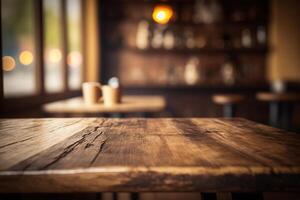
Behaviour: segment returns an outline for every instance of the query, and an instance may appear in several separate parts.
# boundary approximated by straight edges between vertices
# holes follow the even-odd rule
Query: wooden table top
[[[0,119],[0,192],[88,192],[111,191],[247,191],[299,191],[300,185],[300,136],[296,134],[287,132],[239,118],[231,119],[172,118],[150,119],[136,118],[124,119],[87,118],[48,118],[44,119]]]
[[[50,113],[121,113],[144,112],[160,112],[166,109],[166,99],[162,96],[142,96],[126,95],[122,97],[122,103],[111,106],[106,106],[102,103],[92,105],[88,105],[84,103],[83,98],[79,97],[69,99],[46,104],[42,107],[44,111]]]

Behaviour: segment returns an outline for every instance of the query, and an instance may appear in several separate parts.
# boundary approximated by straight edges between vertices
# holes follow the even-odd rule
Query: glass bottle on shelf
[[[163,45],[165,49],[173,49],[175,44],[175,38],[174,34],[171,30],[167,30],[164,35],[163,41]]]
[[[210,3],[210,10],[212,14],[213,18],[213,22],[217,22],[222,20],[223,18],[223,14],[222,7],[219,1],[217,0],[211,0]]]
[[[236,83],[237,79],[237,75],[236,64],[232,58],[230,58],[222,65],[221,70],[221,75],[223,83],[227,85],[232,85]]]
[[[137,30],[136,39],[136,47],[139,49],[145,49],[149,47],[149,23],[145,20],[143,20],[139,22]]]
[[[198,68],[200,62],[198,58],[196,57],[191,57],[188,61],[185,67],[184,76],[184,77],[186,84],[190,85],[194,85],[198,83],[200,80],[200,74]]]
[[[151,42],[151,44],[152,48],[153,48],[157,49],[162,47],[164,38],[163,35],[163,30],[159,28],[155,28],[157,29],[154,29],[153,36]]]
[[[242,29],[241,41],[242,47],[247,48],[251,48],[253,45],[252,37],[251,35],[251,31],[248,29],[244,29],[243,31]]]
[[[257,29],[256,35],[257,39],[257,42],[259,46],[262,46],[266,44],[266,40],[267,36],[266,34],[266,30],[264,26],[259,26]]]
[[[194,12],[193,21],[196,23],[203,23],[203,13],[207,13],[208,12],[206,6],[204,4],[204,0],[197,0],[195,1]]]
[[[222,8],[218,0],[196,0],[194,8],[194,14],[193,19],[195,23],[201,23],[210,24],[214,22],[219,21],[222,19]]]
[[[187,29],[184,31],[184,35],[185,43],[186,48],[191,49],[195,47],[195,42],[194,33],[191,31],[193,30]]]

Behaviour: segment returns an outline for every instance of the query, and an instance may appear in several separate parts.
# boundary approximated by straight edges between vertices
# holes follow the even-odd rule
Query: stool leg
[[[216,193],[201,193],[201,200],[217,200],[217,198]]]
[[[139,200],[139,193],[135,192],[131,192],[133,193],[130,193],[131,199],[132,200]]]
[[[96,199],[98,200],[102,200],[102,193],[96,193]]]
[[[282,106],[281,121],[281,128],[288,130],[289,130],[290,126],[290,122],[292,117],[292,105],[288,103],[284,103]]]
[[[111,116],[109,117],[114,118],[125,118],[125,114],[123,113],[113,113],[109,115]]]
[[[231,104],[226,104],[228,105],[224,105],[223,108],[223,117],[227,117],[230,118],[235,116],[235,105]]]
[[[118,198],[117,192],[113,192],[112,195],[113,200],[117,200]]]
[[[263,200],[264,198],[263,199],[263,194],[261,193],[251,192],[248,192],[244,193],[232,193],[232,199],[235,200]]]
[[[270,102],[270,109],[269,124],[274,127],[280,127],[279,119],[280,113],[280,103],[278,102]]]
[[[232,194],[229,192],[218,192],[217,194],[216,192],[217,200],[232,200]]]

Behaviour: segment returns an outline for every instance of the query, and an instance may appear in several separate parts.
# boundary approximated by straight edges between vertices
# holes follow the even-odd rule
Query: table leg
[[[217,200],[232,200],[232,194],[229,192],[220,192],[216,193]]]
[[[288,103],[284,103],[282,106],[281,121],[281,128],[286,129],[284,130],[289,130],[290,126],[290,122],[292,117],[292,105]]]
[[[113,192],[112,194],[112,198],[113,200],[117,200],[118,198],[117,192]]]
[[[102,200],[102,193],[96,193],[96,200]]]
[[[145,118],[152,118],[153,117],[152,113],[146,112],[142,112],[138,114],[140,117]]]
[[[201,200],[217,200],[217,198],[216,193],[201,193]]]
[[[109,115],[111,116],[109,117],[114,118],[125,118],[125,114],[121,113],[113,113]]]
[[[223,108],[223,116],[226,117],[230,117],[228,118],[234,117],[235,113],[235,105],[231,104],[226,104],[228,105],[224,105]]]
[[[248,192],[244,193],[232,193],[232,199],[235,200],[263,200],[263,194],[261,193],[251,192]]]
[[[279,127],[280,125],[279,121],[280,111],[280,103],[278,102],[270,102],[270,109],[269,124],[274,127]]]

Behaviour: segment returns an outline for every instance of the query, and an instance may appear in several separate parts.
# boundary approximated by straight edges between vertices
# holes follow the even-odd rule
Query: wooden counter
[[[130,191],[134,192],[149,191],[265,191],[300,191],[300,136],[296,134],[287,132],[242,119],[208,119],[192,118],[170,119],[137,119],[75,118],[69,119],[54,118],[50,119],[0,119],[0,192],[89,192],[112,191]]]

